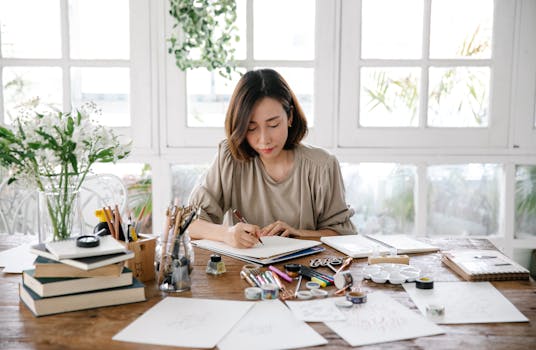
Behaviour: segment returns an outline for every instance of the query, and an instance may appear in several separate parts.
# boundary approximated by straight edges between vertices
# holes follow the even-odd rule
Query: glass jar
[[[158,281],[159,289],[168,292],[181,292],[191,290],[191,280],[190,276],[193,269],[194,259],[194,252],[189,235],[185,232],[174,239],[169,240],[168,242],[162,240],[159,245],[156,257]]]
[[[221,259],[221,256],[216,254],[212,254],[207,264],[206,273],[214,275],[218,275],[222,274],[226,272],[226,268],[224,263]]]

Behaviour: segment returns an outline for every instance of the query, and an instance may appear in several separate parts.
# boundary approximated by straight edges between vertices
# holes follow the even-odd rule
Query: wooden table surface
[[[205,268],[210,252],[196,248],[195,253],[195,265],[192,277],[192,289],[188,292],[170,294],[159,291],[154,282],[148,282],[145,289],[147,301],[138,303],[73,312],[36,318],[19,300],[18,285],[21,281],[21,275],[1,273],[0,281],[0,348],[13,349],[168,349],[169,347],[112,341],[113,336],[166,296],[173,296],[214,299],[244,300],[243,289],[247,286],[246,282],[240,279],[239,272],[244,263],[228,257],[223,257],[228,272],[220,276],[206,275]],[[531,321],[527,323],[504,323],[449,325],[441,325],[446,334],[359,347],[366,349],[536,349],[536,282],[531,281],[507,281],[493,282],[494,286],[522,312]],[[441,263],[439,253],[411,255],[411,264],[430,269],[434,273],[435,281],[460,281],[458,277]],[[443,250],[462,247],[484,249],[495,248],[485,239],[476,239],[457,238],[426,240],[440,246]],[[364,287],[372,291],[380,290],[388,294],[397,301],[418,312],[417,308],[400,285],[376,284],[367,280]],[[316,349],[333,349],[350,348],[344,340],[322,323],[309,323],[313,328],[329,341],[327,345],[316,347]],[[0,251],[17,245],[17,240],[11,236],[0,236]],[[357,269],[366,264],[366,259],[355,259],[351,269]],[[321,255],[342,255],[328,247]],[[307,264],[312,257],[302,257],[292,262]],[[327,288],[330,292],[334,291],[334,286]],[[283,270],[282,263],[275,265]]]

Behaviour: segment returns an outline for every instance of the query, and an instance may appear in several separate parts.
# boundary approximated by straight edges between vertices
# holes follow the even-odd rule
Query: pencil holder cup
[[[127,249],[133,251],[135,255],[133,259],[128,260],[126,263],[126,267],[133,271],[134,277],[143,282],[154,280],[155,276],[155,271],[153,267],[155,256],[156,237],[140,236],[140,239],[126,243],[124,243]]]
[[[159,241],[159,246],[157,247],[156,268],[158,279],[158,285],[160,290],[168,292],[181,292],[191,290],[191,280],[190,276],[193,269],[194,257],[194,252],[189,235],[186,232],[165,244],[163,241]]]

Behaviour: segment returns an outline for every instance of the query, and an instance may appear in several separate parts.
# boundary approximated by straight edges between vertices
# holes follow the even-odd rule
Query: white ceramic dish
[[[411,265],[388,263],[383,263],[379,264],[374,264],[364,267],[363,271],[365,279],[370,279],[376,283],[384,283],[388,281],[392,284],[398,284],[415,281],[420,275],[421,270]]]

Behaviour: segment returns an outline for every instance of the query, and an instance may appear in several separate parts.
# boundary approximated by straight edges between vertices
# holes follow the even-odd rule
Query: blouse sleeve
[[[210,166],[191,193],[189,200],[189,204],[193,206],[201,209],[200,218],[207,221],[218,224],[222,224],[226,206],[226,197],[225,193],[228,193],[227,187],[231,186],[231,182],[225,183],[223,179],[232,179],[232,161],[230,152],[225,142],[221,142],[218,147],[218,153]]]
[[[345,190],[342,175],[338,161],[332,154],[323,170],[319,172],[320,177],[316,179],[319,183],[317,201],[317,209],[319,214],[317,220],[317,229],[330,229],[342,234],[356,234],[356,230],[350,218],[355,212],[346,204],[345,197]]]

